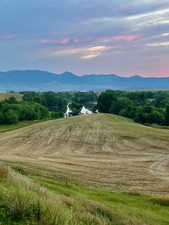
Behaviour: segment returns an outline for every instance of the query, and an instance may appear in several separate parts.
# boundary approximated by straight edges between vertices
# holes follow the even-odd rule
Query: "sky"
[[[169,0],[28,0],[0,0],[0,71],[31,69],[37,69],[44,70],[56,73],[61,73],[65,71],[69,71],[79,75],[92,74],[117,74],[123,76],[131,76],[136,74],[149,77],[152,76],[169,76]]]

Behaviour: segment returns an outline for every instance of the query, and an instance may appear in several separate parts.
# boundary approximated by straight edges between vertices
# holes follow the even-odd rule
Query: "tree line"
[[[97,98],[98,98],[96,93],[92,91],[86,92],[55,92],[49,91],[51,92],[21,92],[22,95],[23,93],[23,100],[29,102],[35,102],[43,105],[47,107],[49,111],[65,112],[67,104],[70,103],[78,104],[83,105],[91,109],[97,104]]]
[[[68,103],[71,103],[71,107],[74,115],[78,115],[80,110],[83,105],[91,110],[95,111],[97,109],[103,113],[110,113],[119,115],[130,118],[137,122],[144,124],[150,124],[169,125],[169,91],[137,91],[133,92],[125,91],[116,91],[108,90],[101,93],[89,92],[57,92],[59,93],[51,92],[22,92],[23,98],[21,101],[17,101],[15,97],[10,98],[0,102],[0,124],[12,124],[21,121],[33,120],[50,119],[60,118],[64,116],[64,112],[66,111],[66,107]]]
[[[23,101],[22,102],[18,102],[15,97],[8,98],[10,99],[0,102],[0,124],[14,124],[20,121],[24,121],[39,120],[46,118],[49,118],[49,113],[47,108],[40,104],[36,103],[31,103]]]
[[[119,115],[130,118],[137,122],[144,124],[152,124],[165,125],[169,125],[169,91],[146,91],[138,92],[116,91],[108,90],[106,91],[101,93],[98,99],[98,105],[97,105],[99,112],[106,113],[110,113]]]
[[[97,103],[97,97],[96,93],[92,92],[61,92],[57,93],[53,92],[21,92],[23,99],[19,102],[15,97],[11,97],[5,100],[0,102],[0,124],[14,124],[20,121],[38,120],[47,119],[51,119],[60,118],[64,116],[64,112],[66,111],[66,107],[69,102],[71,102],[72,110],[76,116],[83,105],[92,109]]]

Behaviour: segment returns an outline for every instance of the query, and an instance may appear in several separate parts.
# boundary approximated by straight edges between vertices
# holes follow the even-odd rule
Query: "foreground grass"
[[[46,189],[43,188],[38,185],[35,185],[28,179],[15,173],[6,176],[1,176],[0,189],[0,224],[9,225],[23,225],[27,224],[50,225],[100,225],[118,224],[121,225],[124,223],[117,223],[121,219],[112,212],[109,208],[97,203],[92,201],[82,200],[80,201],[62,194],[55,194]],[[0,172],[4,173],[4,170]]]
[[[68,180],[44,177],[47,169],[44,165],[42,174],[38,175],[37,169],[31,166],[32,172],[23,168],[21,162],[19,167],[15,167],[16,172],[0,166],[0,225],[169,225],[169,199],[160,198],[134,193],[127,193],[113,192],[76,185]],[[52,133],[56,135],[56,131],[65,124],[65,126],[70,125],[68,130],[71,134],[73,128],[78,128],[83,125],[88,130],[88,124],[95,127],[89,127],[95,131],[98,126],[101,131],[108,132],[105,136],[109,137],[109,133],[116,136],[121,139],[125,138],[133,141],[139,137],[145,136],[152,137],[152,141],[158,135],[161,139],[168,140],[169,135],[168,131],[147,127],[133,123],[124,118],[111,115],[96,115],[98,120],[105,122],[96,124],[90,122],[96,117],[89,117],[92,119],[85,125],[84,121],[88,117],[79,117],[68,120],[58,120],[58,124],[50,123],[50,126],[56,126]],[[48,123],[44,123],[43,131],[49,126]],[[111,121],[114,126],[109,126]],[[111,128],[114,127],[113,134]],[[39,133],[42,134],[42,129]],[[82,172],[85,176],[85,171]],[[34,131],[33,136],[36,135]],[[78,124],[74,123],[75,120]],[[87,134],[85,129],[84,133]]]
[[[169,224],[169,199],[161,199],[134,193],[119,193],[83,187],[82,186],[58,182],[54,180],[36,176],[31,176],[27,177],[4,168],[1,168],[0,173],[0,224],[7,225],[77,225],[165,225]]]
[[[161,199],[135,193],[124,193],[110,192],[102,190],[92,189],[76,185],[71,185],[58,183],[55,181],[40,177],[32,177],[35,181],[41,184],[50,190],[57,194],[62,194],[66,196],[70,197],[79,201],[93,201],[101,204],[107,207],[112,210],[112,214],[118,215],[119,219],[117,222],[117,225],[124,224],[128,225],[129,224],[137,224],[158,225],[162,225],[169,224],[169,212],[168,214],[169,206],[169,199]],[[115,222],[111,224],[116,224]]]

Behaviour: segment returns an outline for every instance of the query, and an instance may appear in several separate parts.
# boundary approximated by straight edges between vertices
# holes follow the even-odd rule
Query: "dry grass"
[[[169,131],[161,129],[146,127],[132,122],[121,117],[111,115],[97,114],[99,115],[84,116],[67,119],[62,119],[36,124],[32,126],[1,134],[0,135],[0,159],[9,163],[16,167],[21,167],[33,174],[39,174],[45,177],[57,178],[66,182],[64,183],[76,183],[106,188],[113,190],[140,192],[144,192],[152,194],[169,195],[169,174],[168,170],[169,160]]]
[[[19,101],[21,101],[23,97],[23,95],[22,94],[14,93],[0,93],[0,101],[2,101],[6,99],[9,99],[10,97],[14,97]]]
[[[0,181],[1,181],[7,178],[8,176],[8,169],[3,167],[0,167]]]

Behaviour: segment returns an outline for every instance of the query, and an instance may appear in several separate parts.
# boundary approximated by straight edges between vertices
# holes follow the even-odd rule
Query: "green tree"
[[[111,110],[110,110],[113,104],[116,104],[117,99],[114,93],[113,92],[113,91],[108,90],[108,91],[101,93],[101,94],[98,99],[98,108],[99,112],[106,113],[110,113]]]
[[[72,115],[79,115],[80,111],[81,111],[82,105],[81,104],[73,103],[70,105],[70,107],[72,111]]]
[[[166,108],[165,119],[165,124],[168,125],[169,125],[169,106],[168,104]]]
[[[5,124],[14,124],[18,122],[19,121],[19,117],[18,112],[12,109],[7,110],[4,114],[4,120]]]
[[[35,108],[30,105],[32,104],[25,103],[23,105],[22,103],[21,113],[20,120],[26,120],[30,121],[28,120],[33,120],[37,119],[36,113],[34,109]]]
[[[121,111],[125,109],[127,113],[127,110],[128,108],[133,106],[134,108],[134,104],[133,103],[129,98],[125,97],[119,97],[121,98],[117,98],[117,100],[113,102],[112,103],[110,110],[110,113],[119,114],[120,114]],[[126,114],[125,116],[127,116]]]
[[[51,112],[50,116],[51,116],[52,119],[55,119],[64,117],[64,116],[63,112]]]
[[[48,109],[44,106],[40,104],[36,103],[35,103],[33,104],[32,105],[34,110],[36,114],[36,119],[38,120],[43,119],[48,117],[49,115]]]
[[[2,112],[0,112],[0,124],[4,124],[5,118],[4,117],[4,113]]]
[[[157,110],[154,110],[150,113],[149,114],[147,119],[148,121],[147,122],[151,124],[161,124],[161,125],[165,123],[165,117],[164,113],[161,112]]]
[[[7,102],[9,104],[17,104],[18,102],[16,98],[16,97],[13,96],[9,98],[4,101]]]

